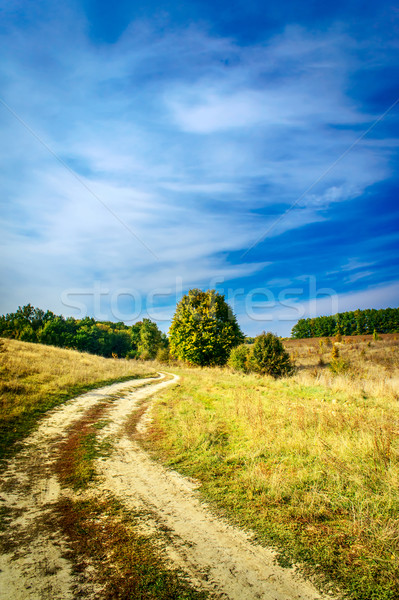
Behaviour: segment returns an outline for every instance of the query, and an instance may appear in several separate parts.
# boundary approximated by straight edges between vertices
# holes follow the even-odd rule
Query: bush
[[[293,367],[288,352],[284,349],[283,345],[279,338],[271,333],[261,333],[255,340],[250,359],[250,369],[261,374],[267,374],[276,377],[293,374]]]
[[[350,362],[342,358],[334,358],[336,359],[332,359],[330,365],[329,363],[329,368],[332,373],[337,374],[335,375],[346,373],[350,368]]]
[[[249,358],[251,354],[251,350],[248,344],[244,343],[232,349],[230,356],[228,360],[228,365],[235,370],[244,372],[248,372],[249,368]]]
[[[154,357],[151,352],[147,349],[145,349],[140,352],[139,353],[138,358],[141,360],[148,361],[153,359]]]

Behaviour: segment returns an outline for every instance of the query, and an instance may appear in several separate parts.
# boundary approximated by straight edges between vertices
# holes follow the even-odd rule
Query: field
[[[346,597],[356,600],[397,600],[399,585],[399,335],[391,334],[374,339],[370,336],[348,337],[340,340],[316,339],[283,341],[297,367],[293,377],[280,379],[235,373],[227,368],[189,368],[182,365],[107,359],[73,351],[10,340],[1,340],[1,441],[6,454],[33,428],[46,411],[84,391],[111,381],[147,376],[159,370],[167,370],[180,375],[180,382],[155,396],[152,425],[140,442],[152,455],[181,473],[193,477],[199,484],[199,492],[212,508],[233,522],[255,532],[257,540],[276,549],[282,566],[296,565],[320,587],[331,591],[339,599]],[[94,460],[98,447],[87,447],[87,439],[95,440],[105,422],[101,413],[88,411],[78,433],[84,453],[75,453],[90,471],[89,484],[95,486]],[[76,519],[90,517],[89,524],[98,523],[87,508]],[[91,541],[79,538],[78,542],[90,555]],[[62,518],[76,514],[63,507]],[[143,543],[128,537],[132,548]],[[101,419],[98,424],[85,422],[90,417]],[[64,456],[63,466],[75,465]]]
[[[154,372],[152,366],[133,361],[110,359],[70,350],[6,339],[0,339],[0,458],[10,453],[15,442],[23,438],[33,427],[43,413],[66,400],[95,387],[116,381],[149,375]]]
[[[376,340],[369,336],[343,338],[338,344],[333,340],[286,340],[285,344],[296,363],[297,371],[292,378],[280,380],[234,373],[226,369],[195,369],[173,368],[181,377],[180,385],[170,390],[157,400],[150,446],[156,447],[158,456],[174,468],[201,481],[203,496],[225,514],[237,522],[256,531],[259,538],[279,549],[281,564],[298,563],[324,583],[334,582],[352,598],[359,600],[398,598],[399,579],[399,342],[396,335],[385,335]],[[339,350],[334,361],[331,357],[333,342]]]

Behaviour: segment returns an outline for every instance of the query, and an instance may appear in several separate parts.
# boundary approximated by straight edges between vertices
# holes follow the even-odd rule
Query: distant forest
[[[107,357],[120,357],[150,359],[155,357],[159,351],[168,347],[168,340],[166,335],[160,331],[155,323],[146,318],[129,327],[122,322],[115,323],[106,321],[98,321],[88,317],[78,320],[72,317],[65,318],[46,310],[46,312],[29,304],[19,308],[16,312],[0,316],[0,336],[61,347],[74,349]]]
[[[399,332],[399,308],[388,308],[379,310],[371,309],[338,313],[332,316],[324,316],[299,320],[292,330],[291,334],[293,338],[331,337],[339,334],[344,335],[351,335],[372,334],[374,331],[378,333],[390,333]]]

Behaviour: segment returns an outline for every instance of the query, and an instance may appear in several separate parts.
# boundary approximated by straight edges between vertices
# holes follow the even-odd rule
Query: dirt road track
[[[92,585],[72,573],[72,566],[64,556],[67,544],[57,531],[47,532],[40,525],[63,493],[53,472],[59,444],[65,436],[69,426],[87,410],[108,397],[118,395],[107,412],[108,425],[101,430],[101,436],[110,436],[114,441],[113,451],[108,458],[96,461],[96,469],[100,476],[95,486],[96,493],[111,492],[128,508],[145,510],[149,517],[143,523],[143,529],[169,531],[168,554],[171,561],[187,572],[193,582],[210,591],[217,597],[233,600],[250,600],[260,598],[267,600],[315,600],[322,597],[312,585],[291,569],[284,569],[276,565],[273,552],[253,543],[247,534],[213,515],[207,506],[200,502],[196,484],[150,459],[137,442],[128,437],[124,427],[127,417],[142,401],[178,381],[178,376],[168,380],[152,379],[151,384],[139,389],[133,389],[150,380],[136,380],[106,387],[79,397],[51,412],[42,422],[39,428],[26,442],[22,451],[10,462],[1,484],[1,505],[10,509],[8,530],[3,535],[3,553],[0,557],[0,600],[69,600],[87,594],[89,598],[97,593]],[[148,411],[137,425],[138,431],[144,432],[149,416]]]

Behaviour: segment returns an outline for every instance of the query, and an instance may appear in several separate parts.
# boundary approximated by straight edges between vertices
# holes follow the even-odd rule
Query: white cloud
[[[348,100],[346,93],[348,73],[353,66],[344,49],[351,42],[336,32],[316,36],[294,27],[267,43],[241,49],[232,40],[213,37],[196,28],[159,35],[143,24],[134,23],[113,46],[96,47],[86,38],[85,22],[69,8],[66,15],[57,13],[33,29],[9,31],[0,38],[3,59],[0,70],[4,99],[46,144],[80,176],[82,186],[14,116],[1,106],[2,144],[0,155],[3,165],[2,188],[6,208],[1,219],[8,254],[3,266],[3,277],[8,283],[3,310],[11,310],[25,301],[59,310],[62,290],[102,281],[114,289],[134,285],[144,294],[179,277],[186,286],[205,285],[217,275],[236,280],[259,273],[269,265],[267,256],[252,264],[233,265],[229,253],[242,253],[269,230],[272,237],[327,218],[319,210],[354,197],[389,173],[387,155],[378,153],[370,142],[355,149],[283,219],[256,213],[257,209],[279,204],[290,205],[313,183],[352,142],[357,129],[370,119]],[[90,193],[90,189],[160,258],[156,261],[150,252]]]

